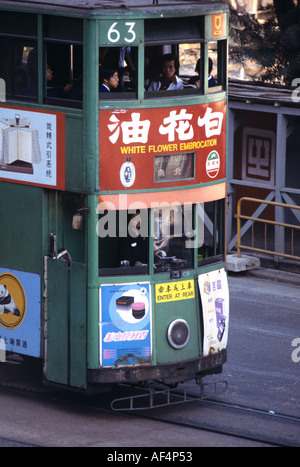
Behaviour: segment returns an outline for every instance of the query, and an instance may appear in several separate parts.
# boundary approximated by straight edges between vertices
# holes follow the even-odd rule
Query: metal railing
[[[243,215],[241,212],[242,208],[242,203],[247,202],[261,204],[288,209],[296,210],[300,211],[300,206],[293,205],[247,197],[243,197],[239,199],[237,206],[237,215],[235,216],[237,219],[237,256],[241,257],[241,249],[245,249],[251,251],[287,258],[295,260],[300,260],[300,256],[297,256],[294,252],[294,237],[295,231],[300,231],[300,225],[291,224],[256,217]],[[264,248],[254,247],[255,242],[254,223],[256,222],[264,224]],[[243,244],[242,243],[242,220],[252,223],[251,246]],[[284,228],[283,238],[287,229],[291,229],[290,253],[285,253],[281,236],[282,228]],[[275,230],[275,237],[277,236],[277,243],[276,238],[274,239],[274,250],[270,250],[268,247],[268,226],[274,226]],[[245,225],[243,227],[245,231],[250,227]],[[277,250],[275,247],[277,245]],[[280,250],[284,249],[284,251]]]

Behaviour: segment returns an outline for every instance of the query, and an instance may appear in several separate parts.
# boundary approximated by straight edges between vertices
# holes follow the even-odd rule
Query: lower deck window
[[[175,270],[186,269],[190,269],[194,267],[193,256],[193,249],[191,244],[195,236],[194,227],[193,210],[191,205],[183,206],[178,205],[174,206],[163,207],[153,210],[154,226],[154,273]]]
[[[99,275],[127,275],[152,274],[189,269],[211,262],[223,260],[224,250],[224,200],[207,203],[164,206],[150,210],[110,211],[99,212],[97,231],[99,239]]]

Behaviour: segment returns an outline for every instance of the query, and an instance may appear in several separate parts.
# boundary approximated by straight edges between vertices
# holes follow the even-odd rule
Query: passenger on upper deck
[[[148,91],[169,90],[179,90],[184,89],[182,79],[178,78],[177,74],[179,69],[179,64],[178,60],[176,56],[172,54],[166,54],[162,56],[161,69],[161,73],[160,77],[156,80],[152,81],[149,86]]]
[[[29,97],[33,97],[37,96],[37,90],[38,86],[37,82],[38,78],[37,52],[37,48],[32,48],[29,52],[25,69],[25,73],[27,78],[25,86],[21,89],[20,94]]]
[[[197,62],[195,69],[195,70],[198,74],[194,76],[191,77],[188,83],[189,84],[195,85],[198,89],[200,86],[200,59],[198,59]],[[208,87],[212,87],[217,86],[217,84],[212,74],[211,74],[213,66],[213,62],[210,56],[209,59],[209,66],[208,83]]]
[[[208,83],[208,87],[213,87],[217,86],[217,82],[215,80],[214,76],[211,74],[213,66],[213,62],[211,58],[209,56],[209,70]]]
[[[55,82],[53,80],[53,71],[51,67],[47,64],[46,72],[47,80],[47,97],[59,97],[58,90],[59,89],[55,86]]]
[[[99,47],[99,66],[101,67],[114,68],[118,73],[119,80],[118,87],[117,91],[127,91],[128,86],[128,82],[134,79],[136,68],[132,54],[132,47]]]
[[[105,66],[106,65],[102,65],[99,69],[100,81],[99,91],[100,93],[107,92],[105,93],[110,92],[118,87],[119,81],[118,71],[114,68],[110,68]]]

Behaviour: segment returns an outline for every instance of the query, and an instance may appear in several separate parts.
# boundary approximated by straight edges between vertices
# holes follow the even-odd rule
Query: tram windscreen
[[[192,269],[203,264],[223,260],[224,256],[224,200],[207,203],[189,204],[181,205],[177,204],[148,209],[124,211],[98,211],[99,217],[97,232],[99,239],[99,275],[134,275],[158,273],[188,269]]]
[[[193,227],[193,212],[192,205],[183,206],[179,205],[177,206],[170,206],[154,209],[154,272],[162,272],[172,270],[184,269],[193,267],[193,254],[192,241],[195,235]]]

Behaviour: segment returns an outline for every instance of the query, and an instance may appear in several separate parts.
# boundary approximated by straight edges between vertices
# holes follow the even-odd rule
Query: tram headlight
[[[190,336],[190,329],[188,324],[185,320],[181,319],[177,319],[170,323],[170,324],[168,328],[167,335],[168,341],[171,346],[172,347],[176,349],[180,349],[184,347],[188,344]]]

